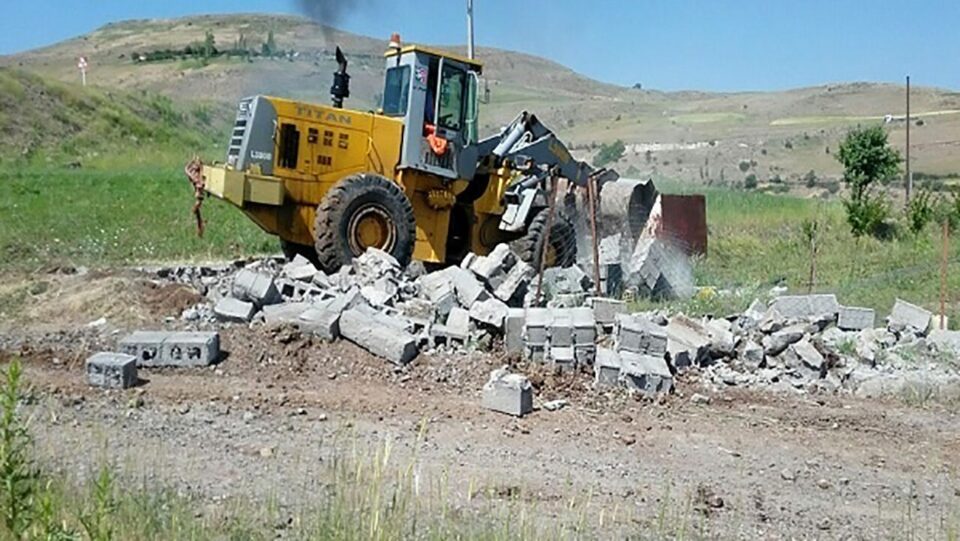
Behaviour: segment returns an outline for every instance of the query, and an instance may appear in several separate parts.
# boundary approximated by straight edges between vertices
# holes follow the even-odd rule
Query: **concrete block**
[[[232,296],[239,300],[252,303],[259,307],[278,303],[282,300],[273,277],[267,274],[250,269],[242,269],[235,277],[231,290]]]
[[[412,361],[419,352],[416,337],[406,332],[393,327],[382,325],[376,318],[371,318],[369,313],[357,308],[350,308],[341,314],[339,322],[339,328],[341,335],[359,346],[376,355],[384,358],[398,365],[405,365]]]
[[[705,327],[698,322],[681,314],[671,318],[665,328],[667,339],[667,350],[675,367],[680,368],[703,365],[709,360],[709,350],[711,342],[711,334]]]
[[[437,271],[432,273],[421,276],[418,280],[420,284],[422,295],[434,305],[438,317],[444,318],[457,303],[457,296],[449,273],[444,271]]]
[[[668,346],[668,340],[666,332],[663,328],[639,316],[622,314],[616,316],[616,350],[621,351],[628,351],[661,357],[666,353]]]
[[[495,411],[519,417],[532,412],[533,406],[533,392],[531,384],[525,376],[518,374],[511,374],[506,367],[492,371],[488,381],[482,389],[482,407]]]
[[[508,311],[507,305],[495,298],[488,298],[473,303],[469,311],[470,318],[482,323],[499,329],[503,329],[503,323]]]
[[[452,282],[460,305],[466,308],[471,308],[477,302],[487,299],[489,295],[483,285],[471,271],[457,267],[448,267],[445,271]]]
[[[573,344],[580,345],[594,344],[597,336],[596,327],[596,321],[594,315],[593,310],[587,307],[577,307],[569,310],[573,331]]]
[[[607,329],[612,329],[615,324],[617,314],[627,314],[627,306],[624,301],[603,297],[588,297],[586,301],[586,305],[592,308],[596,322],[600,325]]]
[[[576,360],[573,346],[551,346],[549,352],[549,361],[553,364],[554,368],[560,371],[565,371],[574,370],[576,367]]]
[[[892,331],[907,330],[922,336],[926,335],[930,328],[933,314],[929,311],[900,299],[896,299],[894,306],[888,319],[888,326]]]
[[[523,299],[529,287],[530,282],[535,273],[534,268],[525,262],[517,260],[504,279],[496,288],[494,292],[494,296],[511,306],[519,306],[523,303]]]
[[[601,266],[614,264],[619,265],[622,260],[621,251],[622,235],[618,233],[613,235],[602,238],[598,244],[599,262]]]
[[[507,244],[501,243],[496,246],[488,255],[474,258],[469,264],[469,268],[485,283],[492,289],[497,289],[505,280],[508,273],[517,261],[517,257],[512,253]]]
[[[874,327],[875,323],[875,311],[869,308],[851,307],[840,307],[837,325],[840,329],[856,331]]]
[[[446,318],[445,325],[451,337],[464,343],[470,338],[470,312],[460,307],[454,307]]]
[[[569,267],[553,267],[546,269],[543,273],[542,289],[548,298],[563,294],[569,294],[584,293],[590,290],[591,284],[591,280],[579,266],[574,265]]]
[[[549,340],[551,347],[565,347],[572,346],[574,333],[572,316],[569,309],[557,309],[552,311],[552,319],[549,329]]]
[[[120,353],[130,355],[136,358],[138,365],[155,366],[160,362],[163,352],[163,343],[170,333],[161,331],[136,331],[118,341],[118,348]]]
[[[397,306],[401,311],[404,316],[413,319],[421,320],[427,322],[433,322],[437,320],[437,314],[433,303],[426,299],[418,298],[408,299]]]
[[[825,361],[822,355],[813,345],[810,341],[805,338],[797,342],[792,347],[794,352],[796,353],[800,360],[807,368],[820,374],[825,373]]]
[[[664,358],[625,351],[620,352],[621,362],[620,379],[627,388],[649,395],[661,392],[670,392],[673,388],[673,377]]]
[[[264,318],[266,324],[271,325],[282,323],[290,323],[295,322],[300,315],[311,307],[311,303],[303,302],[295,302],[291,303],[283,303],[265,306],[262,311]]]
[[[237,299],[232,297],[224,297],[214,306],[214,313],[220,321],[235,322],[241,322],[245,323],[251,321],[257,309],[255,304]]]
[[[602,347],[597,347],[594,365],[595,383],[598,386],[613,386],[618,384],[621,368],[621,360],[620,356],[615,350]]]
[[[383,276],[360,288],[360,294],[372,307],[379,307],[392,305],[399,292],[398,282],[395,278],[388,276]]]
[[[802,324],[795,324],[779,330],[763,338],[762,343],[765,355],[769,357],[778,355],[791,345],[801,340],[805,335],[806,326]]]
[[[549,346],[546,344],[542,344],[536,345],[527,343],[525,344],[523,353],[526,360],[533,362],[544,362],[547,360],[548,354],[547,350]]]
[[[578,366],[590,366],[595,362],[597,346],[593,343],[587,344],[578,344],[574,346],[574,355],[575,361]]]
[[[829,314],[836,314],[841,308],[834,294],[811,294],[809,295],[789,295],[777,297],[771,302],[770,307],[775,309],[779,314],[785,318],[791,319],[817,317]]]
[[[563,293],[554,295],[547,303],[547,308],[571,308],[580,307],[584,305],[587,295],[584,291],[579,293]]]
[[[173,332],[166,337],[162,345],[160,358],[151,362],[137,363],[141,366],[162,366],[193,367],[208,366],[218,361],[221,354],[219,332]]]
[[[311,308],[303,312],[297,319],[296,323],[303,330],[325,340],[331,341],[340,338],[340,318],[344,310],[348,308],[351,301],[349,295],[345,294],[340,296],[315,303]]]
[[[526,321],[526,310],[522,308],[509,308],[504,323],[504,346],[507,353],[517,354],[523,352],[524,342],[524,328]]]
[[[552,312],[545,308],[528,308],[526,311],[526,319],[524,333],[524,341],[528,345],[542,346],[548,342],[549,338],[549,329],[553,319]]]
[[[135,386],[138,382],[137,369],[137,358],[131,355],[120,353],[102,352],[89,357],[86,361],[85,365],[88,383],[93,386],[105,388],[123,389]]]
[[[622,265],[619,263],[605,265],[601,264],[600,268],[601,290],[602,294],[611,297],[618,297],[623,294],[625,277]]]
[[[297,254],[293,260],[283,266],[283,275],[292,280],[307,281],[313,281],[314,277],[318,272],[311,262],[301,255]]]

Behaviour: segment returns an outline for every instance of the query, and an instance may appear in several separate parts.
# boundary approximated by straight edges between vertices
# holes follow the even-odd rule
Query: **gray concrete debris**
[[[356,288],[336,297],[315,303],[313,307],[301,313],[297,319],[296,323],[302,330],[310,333],[322,339],[330,341],[338,339],[341,335],[340,328],[340,319],[344,311],[357,305],[360,301],[359,294]]]
[[[659,299],[689,299],[695,292],[694,279],[689,257],[680,250],[674,248],[657,238],[641,238],[637,243],[629,263],[626,285],[637,289],[640,294]]]
[[[927,337],[927,343],[935,347],[940,353],[950,356],[954,362],[960,359],[960,331],[934,329],[930,331]]]
[[[493,295],[510,306],[521,306],[528,289],[531,280],[535,273],[534,268],[530,265],[523,261],[517,260],[500,284],[496,288]]]
[[[421,276],[418,280],[422,293],[434,306],[438,318],[445,318],[452,308],[457,305],[457,297],[451,277],[450,273],[443,271],[438,271]]]
[[[712,337],[708,329],[698,322],[689,318],[682,314],[670,318],[665,330],[667,338],[667,350],[675,368],[685,368],[704,365],[710,360],[709,349],[712,342]]]
[[[518,259],[512,252],[506,243],[500,243],[488,255],[474,257],[468,263],[468,268],[472,271],[491,289],[496,289],[504,282],[507,275]]]
[[[397,297],[399,292],[399,287],[396,279],[390,276],[381,276],[372,282],[362,286],[360,289],[360,293],[369,304],[374,307],[379,307],[393,305],[394,301]]]
[[[231,297],[224,297],[214,306],[214,312],[218,320],[228,322],[240,322],[245,323],[251,321],[257,309],[253,303],[244,301]]]
[[[805,334],[806,326],[802,324],[796,324],[777,331],[770,335],[763,338],[764,353],[768,356],[777,356],[791,345],[801,340]]]
[[[594,365],[595,383],[598,386],[613,386],[618,385],[621,367],[621,359],[619,354],[615,350],[599,346],[596,350],[596,356]]]
[[[310,261],[298,253],[293,260],[283,266],[282,272],[284,276],[293,280],[308,281],[313,280],[318,271]]]
[[[613,265],[618,265],[622,262],[621,252],[622,234],[618,233],[601,239],[598,245],[599,259],[600,266]]]
[[[808,339],[804,338],[792,345],[793,350],[797,355],[802,363],[808,368],[816,372],[818,376],[825,371],[825,361],[822,355]]]
[[[548,300],[558,295],[569,294],[582,294],[591,291],[592,281],[579,266],[574,265],[569,267],[552,267],[547,269],[543,272],[542,291]]]
[[[869,328],[873,328],[875,324],[875,311],[869,308],[853,307],[847,307],[845,306],[840,308],[837,323],[837,327],[844,330],[858,331]]]
[[[413,319],[420,320],[424,322],[431,323],[438,320],[434,304],[427,299],[419,298],[412,298],[404,301],[396,306],[404,316]]]
[[[888,327],[893,332],[898,333],[906,331],[921,336],[925,336],[930,329],[932,314],[930,311],[897,298],[890,315],[887,319]]]
[[[673,376],[665,360],[661,357],[639,354],[623,350],[620,354],[621,360],[621,371],[620,378],[627,388],[649,395],[661,392],[670,392],[673,388]]]
[[[489,379],[482,389],[482,404],[484,408],[519,417],[532,412],[533,408],[533,391],[529,380],[521,374],[511,374],[506,366],[492,371]]]
[[[764,366],[765,355],[764,354],[764,348],[752,340],[746,340],[743,346],[739,356],[742,362],[751,370],[756,370]]]
[[[134,356],[122,353],[102,352],[93,355],[87,359],[85,365],[88,384],[97,387],[115,389],[126,389],[134,386],[138,383],[137,368],[137,360]]]
[[[354,258],[351,263],[351,267],[355,278],[355,283],[360,286],[369,285],[382,278],[387,277],[398,280],[402,272],[402,270],[398,262],[392,255],[379,249],[370,247],[358,257]]]
[[[455,307],[450,311],[443,325],[436,325],[431,328],[431,333],[435,340],[440,339],[447,343],[455,342],[465,346],[470,337],[471,326],[470,325],[470,313],[464,309],[459,307]]]
[[[557,411],[567,406],[570,403],[564,399],[558,399],[542,403],[542,409],[549,411]]]
[[[469,311],[470,318],[483,324],[488,325],[497,329],[502,329],[504,320],[508,312],[508,306],[499,300],[494,298],[488,298],[473,303]]]
[[[384,358],[398,365],[406,365],[414,359],[419,352],[417,338],[407,332],[394,327],[383,325],[381,321],[371,317],[367,311],[357,308],[351,308],[342,313],[339,320],[339,329],[341,335],[359,346],[376,355]]]
[[[616,350],[621,351],[626,351],[653,356],[663,357],[667,351],[668,341],[666,330],[636,314],[618,314],[616,318]]]
[[[294,323],[302,313],[312,307],[312,304],[307,302],[291,302],[265,306],[261,312],[267,325],[273,325],[283,323]]]
[[[526,321],[526,310],[522,308],[509,308],[504,323],[504,346],[507,353],[518,354],[523,352],[524,344],[524,329]]]
[[[217,332],[140,331],[139,331],[135,331],[118,342],[118,348],[120,352],[134,357],[139,367],[192,367],[207,366],[218,361],[221,353],[219,336]]]
[[[835,294],[810,294],[808,295],[790,295],[777,297],[769,305],[785,318],[794,319],[815,317],[827,314],[836,314],[841,309]]]
[[[452,283],[459,303],[462,307],[470,309],[477,302],[489,298],[489,294],[483,285],[471,271],[458,267],[449,267],[443,271]]]
[[[550,347],[568,347],[573,345],[574,341],[574,337],[572,315],[569,310],[558,309],[560,310],[551,310],[551,319],[548,331]]]
[[[573,346],[551,346],[549,350],[548,360],[557,371],[569,371],[573,370],[577,367],[575,352]]]
[[[252,303],[258,307],[278,303],[282,300],[273,276],[251,269],[243,269],[235,276],[230,294],[238,300]]]
[[[585,304],[593,310],[595,321],[605,329],[610,330],[615,326],[617,314],[627,314],[627,307],[626,302],[619,300],[603,297],[588,297]]]

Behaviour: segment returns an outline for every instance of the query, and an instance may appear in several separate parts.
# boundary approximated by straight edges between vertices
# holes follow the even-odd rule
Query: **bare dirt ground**
[[[216,367],[192,370],[141,370],[142,385],[132,390],[107,392],[86,387],[82,362],[88,354],[112,347],[125,332],[138,328],[178,328],[185,325],[175,317],[198,298],[181,286],[157,286],[129,271],[80,275],[51,274],[18,282],[27,292],[16,312],[0,309],[0,357],[22,356],[34,395],[32,429],[44,458],[50,465],[83,475],[107,459],[151,482],[198,494],[211,509],[238,495],[293,507],[320,497],[332,457],[354,447],[372,452],[389,444],[400,466],[413,461],[426,479],[445,479],[444,495],[458,505],[479,492],[498,498],[516,498],[540,509],[546,521],[585,522],[594,536],[651,538],[674,530],[662,522],[682,522],[712,538],[812,539],[943,538],[958,530],[960,506],[960,427],[956,413],[943,404],[863,401],[844,396],[768,395],[730,388],[705,390],[693,375],[679,380],[676,394],[653,402],[592,390],[589,375],[555,376],[524,367],[537,387],[536,402],[565,397],[571,404],[558,411],[539,410],[518,420],[480,408],[480,389],[490,370],[508,361],[493,353],[423,355],[402,372],[346,342],[322,343],[288,328],[226,326],[220,334],[226,358]],[[696,392],[710,397],[709,403],[689,399]],[[104,325],[87,324],[106,316]]]

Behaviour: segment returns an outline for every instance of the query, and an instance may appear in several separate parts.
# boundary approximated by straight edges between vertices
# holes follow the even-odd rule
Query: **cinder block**
[[[840,329],[847,330],[862,330],[875,327],[875,311],[869,308],[853,307],[841,307],[839,312],[837,325]]]
[[[518,374],[510,374],[505,367],[493,371],[488,381],[484,386],[482,392],[482,404],[484,408],[519,417],[532,412],[533,400],[533,393],[531,384],[525,376]]]
[[[594,365],[595,383],[599,386],[613,386],[618,384],[621,370],[621,361],[620,356],[615,350],[598,346],[596,349],[596,356]]]
[[[620,378],[627,388],[647,394],[653,394],[659,392],[669,392],[673,387],[673,377],[665,360],[661,357],[633,353],[626,351],[621,351],[621,369]]]
[[[270,325],[282,323],[291,323],[296,321],[302,313],[311,308],[311,304],[306,302],[294,302],[290,303],[283,303],[265,306],[262,311],[264,318],[266,324]]]
[[[138,382],[137,371],[137,360],[134,356],[122,353],[101,352],[89,357],[86,361],[85,365],[88,383],[94,387],[123,389],[135,386]]]
[[[529,286],[530,281],[535,273],[532,266],[523,261],[518,260],[503,280],[497,287],[494,292],[494,296],[501,300],[509,305],[519,306],[521,304]]]
[[[554,368],[560,371],[568,371],[576,369],[576,360],[573,346],[555,346],[550,348],[549,360],[553,364]]]
[[[504,323],[504,344],[505,348],[508,353],[522,353],[524,348],[524,328],[526,320],[525,309],[521,308],[510,308],[507,313]]]
[[[250,302],[260,307],[281,302],[281,297],[276,285],[273,277],[267,274],[250,269],[245,269],[236,274],[231,291],[233,297],[240,300]]]
[[[416,337],[400,329],[396,326],[383,324],[384,319],[371,317],[366,311],[356,308],[351,308],[341,314],[339,324],[340,333],[347,339],[370,352],[399,365],[405,365],[412,361],[419,352]]]
[[[136,331],[118,341],[118,348],[120,352],[135,357],[139,365],[144,366],[154,366],[159,363],[163,353],[163,342],[170,333],[159,331]]]
[[[477,302],[486,299],[489,295],[483,285],[471,271],[458,267],[449,267],[443,271],[446,272],[453,284],[456,295],[460,305],[469,309]]]
[[[587,306],[592,308],[596,322],[605,328],[610,329],[615,325],[617,314],[627,314],[627,307],[624,301],[602,297],[589,297],[586,301]]]
[[[549,336],[549,329],[552,322],[552,312],[545,308],[528,308],[526,311],[526,318],[524,334],[524,340],[527,345],[543,346],[548,342]]]
[[[783,317],[793,319],[815,317],[832,314],[839,312],[840,306],[834,294],[811,294],[809,295],[790,295],[778,297],[771,302],[770,307],[774,308]]]
[[[577,345],[594,344],[596,340],[596,321],[592,309],[585,307],[579,307],[570,309],[571,320],[573,329],[573,343]]]
[[[573,345],[573,323],[570,311],[569,309],[556,309],[552,311],[552,320],[549,329],[549,339],[551,347],[567,347]]]
[[[253,303],[244,301],[231,297],[224,297],[214,306],[214,312],[218,319],[222,321],[247,323],[251,320],[256,312],[256,307]]]
[[[162,354],[158,362],[140,363],[141,366],[167,366],[190,367],[207,366],[217,362],[220,356],[220,341],[218,332],[176,332],[168,335],[162,345]]]
[[[892,329],[896,330],[903,329],[908,329],[921,336],[926,335],[929,330],[932,316],[933,314],[929,311],[900,299],[896,299],[894,306],[888,319],[888,326]]]
[[[485,298],[487,299],[475,301],[470,308],[469,317],[481,323],[500,329],[502,329],[504,320],[508,311],[507,305],[495,298]]]
[[[665,329],[641,317],[624,314],[616,315],[616,350],[621,351],[628,351],[662,357],[667,349],[667,335]]]
[[[592,365],[595,361],[597,346],[593,343],[588,344],[579,344],[574,346],[574,353],[575,361],[578,366],[587,366]]]

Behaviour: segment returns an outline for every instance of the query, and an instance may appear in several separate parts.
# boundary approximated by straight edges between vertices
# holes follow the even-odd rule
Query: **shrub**
[[[929,191],[921,190],[914,195],[910,200],[906,208],[906,215],[908,228],[915,236],[923,231],[934,218],[935,212],[935,206]]]
[[[751,173],[745,177],[744,182],[744,188],[749,190],[756,189],[758,185],[757,175]]]
[[[805,186],[808,188],[814,188],[817,184],[817,176],[814,170],[810,170],[803,178]]]
[[[745,173],[750,169],[751,165],[750,161],[745,160],[741,160],[738,165],[740,171]]]
[[[880,239],[887,239],[892,237],[891,227],[887,222],[890,215],[890,206],[885,197],[865,193],[859,198],[853,198],[843,201],[847,216],[848,223],[854,236],[858,238],[864,235],[870,235]]]
[[[608,144],[602,144],[598,152],[593,161],[594,166],[599,167],[603,167],[611,163],[614,163],[623,157],[625,150],[625,145],[622,140],[617,140]]]

